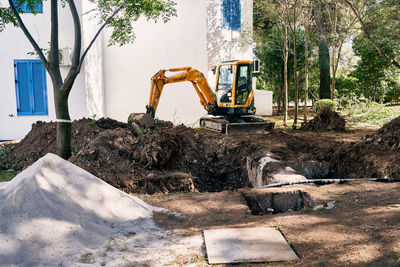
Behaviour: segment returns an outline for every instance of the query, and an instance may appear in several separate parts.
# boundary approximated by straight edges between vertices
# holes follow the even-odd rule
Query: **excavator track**
[[[274,127],[274,123],[267,121],[255,116],[243,116],[236,122],[231,122],[225,118],[211,117],[204,117],[200,119],[200,127],[205,129],[223,133],[229,136],[237,135],[256,134],[264,134],[272,131]]]

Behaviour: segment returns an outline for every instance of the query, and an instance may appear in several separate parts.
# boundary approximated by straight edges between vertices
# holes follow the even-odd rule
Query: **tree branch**
[[[67,0],[71,13],[73,19],[74,27],[74,44],[73,53],[71,61],[71,66],[67,75],[64,81],[64,85],[62,89],[64,92],[63,93],[68,95],[72,88],[72,85],[77,75],[79,74],[78,67],[80,63],[81,45],[82,38],[81,27],[79,16],[74,0]]]
[[[50,1],[51,5],[51,28],[50,47],[49,62],[51,66],[51,67],[55,68],[54,67],[59,65],[59,52],[58,31],[58,5],[57,0],[52,0]]]
[[[345,4],[347,4],[351,9],[357,18],[366,37],[372,44],[382,58],[383,58],[391,64],[397,68],[400,69],[400,63],[398,62],[394,59],[390,57],[383,53],[381,49],[376,42],[372,39],[364,22],[359,13],[356,9],[354,5],[348,0],[343,0]]]
[[[73,19],[74,27],[75,40],[74,41],[74,48],[73,55],[71,60],[72,66],[71,68],[76,67],[79,65],[79,61],[81,50],[81,44],[82,38],[81,29],[81,25],[78,12],[75,4],[74,0],[67,0],[68,3],[70,7],[71,14]]]
[[[77,68],[77,73],[79,73],[81,69],[83,62],[87,54],[90,49],[101,32],[104,28],[113,18],[121,9],[125,7],[128,2],[128,0],[126,0],[118,9],[114,11],[114,12],[103,24],[99,29],[91,41],[88,46],[83,53],[81,57],[80,62]]]
[[[31,44],[38,55],[44,67],[48,70],[49,66],[49,64],[47,60],[42,51],[26,27],[21,18],[12,0],[8,0],[10,6],[13,14],[16,17],[17,21],[23,32]]]

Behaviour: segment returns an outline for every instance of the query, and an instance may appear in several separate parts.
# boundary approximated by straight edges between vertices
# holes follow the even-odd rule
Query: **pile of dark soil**
[[[329,110],[330,109],[324,109],[311,120],[306,123],[302,123],[301,130],[304,130],[318,132],[335,131],[344,132],[346,123],[345,119],[338,114],[337,112]]]
[[[365,136],[361,141],[344,146],[337,150],[332,158],[331,163],[332,176],[342,178],[353,178],[357,177],[374,178],[382,178],[386,177],[391,178],[396,178],[400,177],[400,117],[399,117],[384,125],[376,134]]]
[[[195,190],[211,192],[236,189],[250,186],[247,167],[249,161],[257,165],[262,158],[268,156],[279,161],[280,166],[292,168],[295,172],[309,178],[341,177],[400,177],[400,119],[395,120],[386,125],[374,135],[365,137],[362,141],[355,143],[336,141],[313,132],[296,132],[290,133],[276,132],[272,134],[258,135],[227,136],[188,128],[182,125],[174,127],[170,122],[158,122],[153,128],[145,130],[143,135],[137,136],[137,131],[128,124],[109,119],[102,119],[95,121],[88,118],[72,122],[72,142],[73,154],[69,160],[112,185],[128,192],[145,193],[164,193],[182,191],[186,192]],[[38,122],[33,125],[31,132],[0,161],[0,169],[24,169],[49,152],[55,153],[56,139],[55,123]],[[262,174],[267,177],[272,170],[266,166]]]
[[[182,126],[168,128],[161,128],[156,133],[146,134],[138,138],[134,138],[129,131],[119,129],[104,131],[88,145],[77,154],[72,156],[70,161],[83,168],[109,183],[129,192],[148,193],[186,191],[193,191],[194,187],[200,191],[217,191],[240,188],[248,185],[245,167],[245,157],[240,152],[242,145],[235,142],[224,143],[224,137],[199,133],[192,129]]]
[[[109,119],[92,120],[87,118],[72,122],[72,146],[73,152],[70,161],[116,187],[129,192],[146,193],[186,191],[192,191],[196,189],[200,191],[219,191],[240,188],[248,185],[245,164],[246,156],[249,152],[246,148],[246,141],[238,141],[232,140],[223,135],[213,135],[199,132],[184,126],[173,127],[170,122],[158,122],[155,128],[146,130],[143,136],[137,137],[134,129],[128,124]],[[21,170],[27,167],[46,154],[56,152],[56,127],[55,123],[38,122],[32,125],[32,129],[25,138],[10,151],[5,159],[0,161],[0,169],[10,169]]]
[[[52,122],[44,122],[38,121],[32,125],[32,129],[25,137],[25,138],[12,149],[4,160],[0,161],[0,169],[10,169],[21,170],[26,168],[48,153],[56,153],[56,123]],[[123,128],[130,129],[129,125],[109,118],[102,118],[96,121],[91,119],[84,118],[84,119],[77,120],[72,123],[72,153],[74,154],[87,145],[102,131],[109,129]]]

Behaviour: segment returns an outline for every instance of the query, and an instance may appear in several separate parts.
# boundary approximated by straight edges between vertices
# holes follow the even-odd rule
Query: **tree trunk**
[[[308,110],[307,111],[308,93],[308,29],[306,26],[304,30],[305,46],[305,85],[305,89],[304,104],[303,109],[304,107],[304,121],[306,124],[307,120]]]
[[[320,37],[318,41],[319,52],[319,56],[320,78],[320,86],[319,93],[320,99],[329,99],[331,95],[330,90],[330,63],[329,46],[326,40],[325,39]]]
[[[285,22],[284,25],[284,84],[285,96],[284,94],[285,99],[284,104],[285,102],[284,109],[284,118],[283,125],[286,126],[287,126],[288,113],[288,73],[287,69],[288,61],[288,42],[287,38],[288,38],[287,26],[287,22]]]
[[[282,103],[281,105],[282,101],[283,90],[283,86],[281,83],[278,96],[278,104],[277,115],[281,114],[282,108]]]
[[[296,14],[297,8],[297,0],[294,1],[293,12],[293,24],[290,23],[288,9],[287,12],[288,20],[290,24],[290,28],[293,36],[294,43],[294,47],[293,51],[294,55],[294,77],[295,97],[295,104],[294,121],[292,127],[294,129],[298,128],[297,127],[298,113],[298,105],[299,99],[298,94],[299,96],[298,89],[298,83],[297,62],[297,35],[296,37],[297,29],[296,25],[297,23],[297,12]]]
[[[331,95],[330,90],[331,83],[330,82],[330,55],[328,40],[329,36],[327,26],[326,18],[324,12],[328,8],[326,2],[321,0],[317,1],[314,1],[314,8],[313,8],[318,36],[318,40],[317,40],[319,51],[319,57],[320,79],[320,84],[319,93],[320,99],[329,99]]]
[[[57,86],[57,83],[53,83],[55,107],[56,116],[57,120],[56,124],[57,134],[57,155],[67,160],[71,155],[71,124],[68,105],[68,95],[63,94],[61,86]]]

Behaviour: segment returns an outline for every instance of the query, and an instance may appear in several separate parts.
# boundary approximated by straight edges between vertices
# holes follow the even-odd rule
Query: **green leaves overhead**
[[[97,5],[97,9],[93,11],[95,13],[95,17],[100,20],[100,24],[102,24],[119,8],[123,6],[114,18],[110,20],[107,26],[113,30],[109,41],[109,45],[113,45],[117,44],[122,45],[132,43],[135,38],[134,30],[132,23],[142,17],[147,18],[147,20],[168,22],[172,17],[177,16],[176,7],[175,9],[176,3],[171,0],[89,0]],[[11,11],[10,7],[2,7],[0,3],[0,31],[4,30],[7,24],[11,23],[15,26],[17,26],[16,20]],[[42,0],[14,0],[15,6],[22,14],[21,6],[25,6],[35,14],[38,7],[42,4]],[[69,7],[65,0],[61,0],[61,7]],[[93,13],[88,14],[93,16]]]
[[[0,5],[0,32],[4,30],[7,24],[11,23],[15,26],[17,26],[17,23],[15,18],[12,14],[10,8],[5,8]]]

